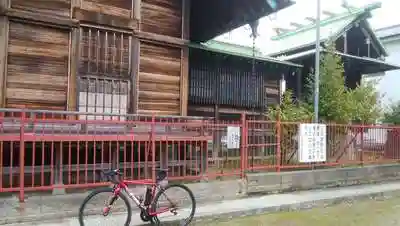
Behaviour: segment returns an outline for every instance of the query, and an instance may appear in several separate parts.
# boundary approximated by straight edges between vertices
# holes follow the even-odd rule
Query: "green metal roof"
[[[248,55],[252,55],[253,53],[253,48],[249,46],[247,46],[236,44],[229,43],[215,40],[211,40],[203,44],[209,48],[213,48],[227,51],[232,52],[240,53]],[[259,55],[261,55],[262,54],[260,50],[257,48],[255,48],[255,53]]]
[[[271,44],[266,54],[269,55],[278,55],[293,50],[311,45],[315,43],[316,27],[315,23],[300,28],[295,30],[286,32],[277,36],[271,38]],[[333,37],[335,37],[343,32],[355,21],[363,15],[381,7],[381,3],[373,3],[361,8],[354,8],[350,9],[344,13],[326,19],[321,21],[320,26],[320,35],[322,42],[326,41]],[[375,35],[372,30],[372,36],[376,36]],[[376,39],[376,40],[380,45],[379,39]],[[384,49],[382,44],[382,49]]]
[[[199,49],[212,52],[235,56],[251,59],[253,58],[252,48],[247,46],[243,46],[234,44],[227,43],[213,40],[214,41],[210,41],[206,44],[190,43],[187,45],[191,48]],[[297,64],[290,62],[277,59],[273,57],[269,57],[264,55],[258,50],[257,50],[254,57],[256,60],[284,65],[294,67],[302,67],[302,65]]]

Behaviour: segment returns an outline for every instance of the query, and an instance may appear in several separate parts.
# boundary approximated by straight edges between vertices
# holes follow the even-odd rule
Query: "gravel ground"
[[[270,225],[279,226],[400,226],[400,197],[383,200],[372,200],[358,201],[355,203],[344,203],[337,205],[324,208],[318,208],[307,210],[292,212],[284,212],[260,215],[258,216],[245,217],[233,219],[228,221],[197,224],[195,225],[208,226],[240,226],[245,225],[272,226]]]

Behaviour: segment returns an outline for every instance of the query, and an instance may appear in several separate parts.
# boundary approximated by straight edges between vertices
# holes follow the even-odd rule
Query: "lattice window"
[[[128,113],[128,109],[131,91],[130,89],[131,77],[131,54],[132,36],[128,33],[117,31],[102,30],[98,28],[82,27],[81,31],[79,76],[79,99],[78,110],[82,112],[124,114]],[[108,119],[111,117],[97,116],[91,116],[87,119]],[[87,118],[85,115],[80,118]]]

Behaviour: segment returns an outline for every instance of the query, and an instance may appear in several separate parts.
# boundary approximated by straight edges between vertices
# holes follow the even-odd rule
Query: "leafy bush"
[[[398,103],[393,104],[388,111],[384,113],[383,118],[383,122],[388,124],[395,125],[400,125],[400,102],[396,102]]]
[[[270,120],[274,121],[278,119],[278,114],[279,116],[281,121],[288,122],[294,122],[311,121],[312,117],[312,112],[310,112],[307,106],[303,103],[302,102],[296,103],[293,100],[293,93],[291,90],[287,90],[283,95],[283,97],[280,105],[275,106],[269,108],[268,113],[267,115]]]

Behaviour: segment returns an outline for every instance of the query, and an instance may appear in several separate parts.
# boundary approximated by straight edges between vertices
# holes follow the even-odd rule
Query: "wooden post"
[[[133,18],[139,21],[141,20],[141,0],[133,0]]]
[[[73,17],[73,12],[74,8],[81,8],[82,6],[82,0],[71,0],[71,9],[70,14],[72,19]]]
[[[7,17],[5,16],[0,16],[0,107],[5,107],[6,101],[6,87],[7,67],[8,45],[9,27],[9,22]],[[7,6],[8,5],[4,4],[8,2],[6,0],[0,7],[2,7],[6,8]]]
[[[132,99],[130,109],[131,107],[131,113],[137,113],[138,111],[139,95],[139,86],[140,54],[140,42],[138,38],[133,36],[131,46],[131,80],[131,91]],[[141,10],[141,0],[133,0],[133,18],[139,22],[138,24],[138,28],[136,29],[140,30]]]
[[[73,28],[70,33],[70,54],[69,58],[70,58],[69,62],[70,66],[69,65],[68,94],[68,103],[67,110],[70,111],[77,111],[78,109],[78,105],[77,101],[79,93],[79,91],[77,87],[78,85],[78,67],[80,52],[79,53],[80,37],[80,32],[79,28]],[[71,117],[73,117],[72,114]]]
[[[183,47],[181,51],[181,69],[180,90],[180,103],[181,107],[180,111],[181,116],[185,116],[187,115],[188,105],[188,98],[189,92],[188,94],[189,78],[189,48],[187,47]]]
[[[180,114],[183,116],[187,115],[188,101],[188,97],[189,69],[189,48],[185,46],[185,47],[182,48],[181,55],[181,69],[180,100],[181,110]],[[190,38],[190,5],[191,1],[189,0],[182,0],[182,24],[181,35],[182,39],[187,40],[191,39]]]

